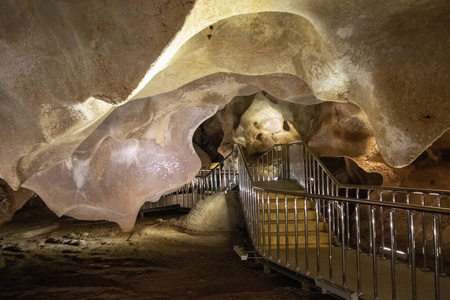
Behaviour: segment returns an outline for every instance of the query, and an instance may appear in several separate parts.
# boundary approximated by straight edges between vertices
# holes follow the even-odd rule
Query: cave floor
[[[115,223],[81,221],[66,217],[58,218],[46,208],[26,207],[17,213],[12,221],[4,225],[0,231],[0,245],[7,267],[0,270],[0,299],[79,299],[83,298],[108,299],[279,299],[321,299],[325,296],[313,290],[309,292],[302,290],[299,283],[276,273],[264,274],[262,266],[248,261],[241,261],[231,248],[235,245],[243,245],[246,238],[245,234],[241,232],[205,234],[186,234],[173,226],[174,220],[181,217],[182,213],[173,212],[169,214],[152,215],[144,219],[139,219],[133,231],[128,233],[122,232]]]

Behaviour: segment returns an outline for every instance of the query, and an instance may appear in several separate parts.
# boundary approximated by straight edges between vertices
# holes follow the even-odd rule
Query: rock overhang
[[[444,30],[450,23],[448,6],[430,1],[367,3],[342,2],[332,5],[315,1],[248,1],[241,3],[209,1],[159,3],[149,2],[140,7],[137,2],[103,7],[94,1],[81,3],[66,2],[30,3],[19,15],[19,4],[4,3],[1,66],[5,71],[0,78],[2,100],[0,174],[13,187],[25,186],[39,193],[53,210],[62,214],[70,211],[78,217],[96,218],[94,213],[74,213],[74,202],[101,210],[122,210],[123,229],[129,229],[141,203],[189,180],[195,174],[198,163],[191,144],[191,138],[195,127],[236,96],[250,94],[262,90],[287,101],[335,101],[356,103],[366,114],[381,154],[388,164],[399,167],[408,165],[449,128],[450,88],[448,51],[450,42]],[[177,180],[157,184],[143,191],[132,182],[120,181],[130,166],[155,164],[163,150],[168,152],[167,161],[181,161]],[[137,181],[151,182],[164,175],[155,170],[144,174],[137,171],[132,176]],[[48,184],[64,180],[72,181],[70,186],[48,189]],[[154,157],[144,162],[130,159],[130,155],[118,155],[133,150],[137,157]],[[91,194],[76,186],[89,181]],[[119,220],[101,213],[97,218]],[[78,167],[66,174],[73,163]],[[125,120],[127,111],[135,112]]]

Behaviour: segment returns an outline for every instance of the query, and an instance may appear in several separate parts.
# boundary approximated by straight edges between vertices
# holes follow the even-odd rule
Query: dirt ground
[[[181,211],[168,214],[152,214],[144,219],[139,219],[133,231],[128,233],[122,232],[116,224],[105,222],[95,222],[81,221],[66,217],[58,218],[46,208],[27,207],[16,213],[15,218],[0,229],[0,247],[6,263],[6,268],[0,270],[0,299],[263,299],[322,299],[322,295],[316,291],[307,292],[301,289],[300,283],[276,273],[264,274],[262,266],[251,261],[241,261],[232,248],[235,245],[244,245],[246,237],[245,232],[232,232],[187,234],[173,225],[182,215]]]

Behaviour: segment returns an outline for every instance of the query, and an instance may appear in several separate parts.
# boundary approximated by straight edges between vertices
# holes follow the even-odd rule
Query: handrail
[[[388,191],[408,192],[415,193],[438,194],[446,194],[450,195],[450,190],[428,189],[422,189],[403,187],[378,186],[370,185],[364,185],[352,184],[340,183],[335,177],[322,162],[315,153],[311,151],[307,145],[301,141],[297,142],[289,143],[288,145],[302,144],[308,149],[310,153],[318,162],[324,169],[327,175],[331,177],[331,178],[338,188],[345,188],[369,190],[380,189]],[[250,164],[248,164],[247,160],[243,154],[243,159],[245,163],[245,167],[247,171],[250,174],[249,166],[252,166],[257,160],[266,155],[276,147],[287,145],[285,144],[274,144],[271,148],[260,155],[255,161]],[[290,194],[288,190],[276,190],[279,192]],[[254,183],[253,177],[250,177],[252,184]],[[237,146],[242,150],[241,145]],[[271,190],[266,188],[265,188],[265,190]],[[254,188],[261,189],[256,187]]]
[[[320,278],[320,286],[330,286],[333,291],[344,291],[341,296],[354,299],[353,291],[362,294],[362,244],[366,244],[364,251],[372,257],[372,277],[373,293],[370,297],[378,300],[380,289],[386,298],[388,284],[385,277],[380,279],[383,283],[379,284],[378,263],[378,256],[384,259],[390,256],[390,298],[397,298],[396,267],[398,256],[406,253],[407,261],[411,271],[411,288],[409,297],[416,299],[419,292],[417,287],[416,252],[421,252],[423,269],[428,271],[428,261],[431,249],[434,273],[435,300],[441,298],[440,278],[444,271],[443,217],[450,217],[450,209],[441,207],[441,196],[450,194],[450,191],[442,190],[343,184],[339,183],[314,153],[302,141],[286,145],[278,143],[261,155],[249,166],[240,146],[238,146],[240,163],[240,187],[242,202],[250,236],[257,251],[266,259],[291,270],[291,260],[294,259],[296,273],[300,270],[298,253],[300,235],[305,240],[305,276],[310,277],[308,246],[314,248],[316,253],[316,278]],[[303,177],[306,192],[288,190],[255,186],[255,180],[270,181],[282,179],[291,179],[291,175]],[[356,245],[356,269],[357,279],[354,287],[348,290],[346,269],[352,267],[346,264],[346,252],[351,249],[351,239]],[[321,249],[319,226],[321,222],[327,224],[328,250],[328,279],[322,275],[320,257],[324,255]],[[315,218],[315,242],[308,243],[307,206],[306,201],[311,201]],[[341,248],[341,260],[342,282],[337,290],[333,271],[335,256],[333,248]],[[397,214],[406,213],[407,233],[399,240],[397,228]],[[305,199],[303,208],[304,214],[304,233],[299,232],[297,198]],[[290,252],[289,222],[295,222],[295,251]],[[288,196],[293,196],[295,203],[294,217],[288,217]],[[360,235],[360,229],[364,222],[369,234],[368,238]],[[425,198],[432,195],[437,206],[426,205]],[[410,203],[414,194],[420,195],[421,205]],[[433,249],[427,248],[429,237],[426,232],[431,229]],[[272,221],[276,226],[276,241],[271,237]],[[406,193],[406,203],[398,202],[398,195]],[[291,173],[291,167],[304,167],[300,173]],[[368,196],[375,191],[379,191],[379,201]],[[275,202],[276,221],[271,219],[270,214],[273,208]],[[365,219],[361,219],[363,207],[368,209]],[[417,238],[415,228],[422,231],[422,239]],[[362,191],[367,191],[367,199],[360,199]],[[350,230],[350,222],[354,222],[356,233]],[[279,214],[284,214],[285,221],[279,220]],[[352,197],[348,194],[355,189],[356,195]],[[285,235],[279,233],[284,227]],[[431,225],[425,219],[434,221]],[[289,161],[297,157],[301,160]],[[416,238],[420,244],[416,247]],[[450,282],[442,286],[449,287]],[[448,289],[445,298],[450,295]],[[390,239],[385,241],[385,234]],[[291,146],[302,146],[297,149]],[[389,223],[385,225],[387,216]],[[385,229],[391,231],[386,234]],[[294,158],[288,157],[292,154]],[[350,209],[354,210],[352,215]]]
[[[332,174],[319,158],[310,148],[304,141],[298,141],[287,144],[276,144],[266,151],[259,156],[250,166],[254,164],[259,159],[274,150],[277,146],[294,145],[302,145],[308,149],[310,155],[311,155],[316,159],[318,164],[323,168],[326,173],[332,180],[336,184],[338,188],[343,188],[360,189],[369,190],[380,189],[388,191],[403,192],[419,193],[432,194],[443,194],[450,195],[450,190],[434,189],[413,188],[405,187],[378,186],[372,185],[363,185],[342,183],[338,181],[336,177]]]
[[[346,197],[336,196],[330,196],[291,191],[287,190],[270,188],[264,188],[256,186],[253,186],[253,189],[263,192],[270,193],[286,195],[295,196],[299,196],[307,198],[311,198],[315,199],[336,201],[343,202],[347,202],[357,204],[374,206],[381,207],[385,207],[399,209],[407,209],[414,210],[419,212],[423,212],[437,214],[450,215],[450,208],[437,207],[431,206],[425,206],[413,204],[407,204],[395,202],[386,202],[370,201],[363,199],[359,199]]]
[[[368,297],[377,299],[381,293],[384,298],[396,298],[398,285],[396,281],[396,265],[405,253],[411,274],[410,293],[407,297],[415,299],[424,292],[417,287],[417,281],[425,278],[418,279],[416,268],[420,263],[425,271],[432,266],[436,300],[441,298],[441,277],[444,271],[444,256],[443,227],[450,215],[450,208],[441,207],[441,195],[450,195],[450,191],[424,189],[380,187],[376,186],[340,184],[312,151],[302,141],[289,144],[276,144],[250,164],[244,154],[243,148],[240,144],[212,170],[202,170],[191,182],[184,185],[176,191],[163,196],[164,204],[176,202],[185,207],[192,207],[197,201],[217,192],[226,192],[239,184],[239,193],[249,235],[258,257],[292,271],[299,276],[316,279],[317,285],[341,296],[353,299],[363,291],[362,281],[368,280],[374,289]],[[291,179],[291,175],[304,177],[305,191],[292,191],[276,188],[264,188],[255,181],[267,181]],[[377,269],[387,265],[377,260],[390,258],[390,286],[385,277],[379,278]],[[403,233],[403,238],[398,238],[397,219],[401,215],[406,215],[407,234]],[[420,196],[421,204],[410,203],[413,193]],[[372,268],[372,279],[361,271],[363,267]],[[374,191],[380,191],[380,199],[370,199],[369,194]],[[357,262],[353,265],[347,263],[348,255],[355,255]],[[424,201],[430,194],[436,202],[436,207]],[[400,193],[406,193],[406,203],[397,201]],[[370,255],[371,264],[362,258],[363,251]],[[341,274],[334,270],[337,259],[341,265]],[[364,225],[370,237],[361,236],[361,229]],[[356,280],[347,278],[347,271],[356,274]],[[315,255],[316,268],[311,267],[311,255]],[[416,262],[416,253],[423,256],[420,262]],[[422,238],[415,235],[421,228]],[[431,242],[426,230],[433,235]],[[449,281],[442,285],[446,288],[450,285]],[[305,257],[304,263],[300,263],[301,256]],[[290,200],[295,202],[288,205],[288,195]],[[427,247],[427,243],[432,243],[433,248]],[[450,291],[444,290],[447,294],[443,297],[450,295]],[[426,262],[432,258],[433,264]],[[367,283],[364,289],[367,294]],[[354,189],[356,193],[349,194]],[[341,280],[335,277],[341,275]]]

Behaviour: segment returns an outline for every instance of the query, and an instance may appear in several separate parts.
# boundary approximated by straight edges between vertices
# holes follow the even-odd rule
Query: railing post
[[[266,249],[265,232],[265,207],[264,192],[261,192],[262,204],[262,238],[263,252],[263,256],[266,256]],[[271,207],[268,207],[268,211],[270,208]],[[269,230],[270,232],[270,227]]]
[[[271,253],[271,217],[270,200],[270,193],[267,193],[267,201],[268,209],[267,213],[268,217],[268,251],[269,259],[271,259],[272,258]]]
[[[280,164],[281,166],[280,159],[280,154],[278,148],[279,150],[279,146],[277,145],[275,149],[276,149],[276,153],[277,169],[277,177],[279,180],[283,178],[282,177],[280,174]]]
[[[286,149],[286,153],[287,151],[286,156],[287,156],[286,163],[286,170],[287,174],[286,179],[290,179],[291,178],[290,175],[290,144],[287,144]]]
[[[414,224],[414,212],[410,212],[409,216],[410,218],[410,227],[409,227],[411,238],[410,242],[411,254],[411,276],[412,284],[411,282],[412,292],[412,299],[415,300],[417,299],[416,277],[416,266],[415,249],[415,245]]]
[[[392,299],[396,299],[396,270],[395,266],[396,262],[396,250],[395,243],[396,245],[395,236],[395,225],[394,210],[390,208],[390,230],[391,250],[391,285]]]
[[[285,240],[286,250],[285,248],[286,254],[286,259],[285,263],[286,267],[288,267],[290,266],[289,259],[289,245],[288,226],[288,220],[289,222],[288,213],[287,196],[285,193],[284,197],[285,215]]]
[[[342,272],[343,286],[346,287],[346,259],[345,244],[344,225],[344,203],[342,203],[339,205],[340,211],[340,216],[342,231],[341,240],[342,260]]]
[[[257,209],[256,218],[257,222],[256,233],[256,249],[259,250],[260,248],[260,193],[261,192],[257,191],[256,199],[257,203]]]
[[[332,256],[332,229],[331,227],[332,223],[332,219],[329,217],[328,220],[328,237],[329,259],[329,281],[333,283],[333,275]],[[327,201],[328,213],[329,216],[331,215],[331,210],[333,201]]]
[[[295,239],[295,259],[296,271],[300,270],[299,269],[298,254],[298,217],[297,212],[298,214],[297,207],[297,196],[295,196],[294,199],[294,221]],[[307,253],[307,248],[306,251],[305,253]]]
[[[437,214],[433,214],[433,236],[434,258],[434,269],[435,291],[435,299],[440,299],[440,295],[439,268],[440,257],[441,255],[439,247],[438,238],[438,232],[437,228],[438,220],[438,216]]]
[[[438,216],[439,237],[439,243],[440,263],[440,269],[441,273],[440,274],[441,276],[445,276],[444,267],[444,255],[443,257],[444,250],[442,238],[443,235],[442,230],[442,216],[440,213]],[[441,195],[438,195],[437,198],[437,207],[441,208]]]
[[[319,225],[319,199],[315,199],[315,205],[316,225],[316,261],[317,265],[316,266],[317,274],[317,278],[321,278],[320,265],[320,244]]]
[[[425,214],[426,213],[422,212],[422,230],[423,236],[422,234],[423,242],[423,249],[422,247],[423,254],[423,258],[424,264],[423,271],[429,271],[429,269],[427,265],[427,246],[426,229]],[[421,205],[424,206],[425,206],[425,196],[422,192],[421,197]]]
[[[273,158],[273,151],[274,151],[272,147],[272,151],[269,152],[272,152],[272,180],[275,180],[275,166]]]
[[[346,220],[347,238],[347,249],[350,249],[350,217],[349,208],[349,204],[347,201],[346,206]],[[348,198],[349,196],[348,192],[348,188],[345,188],[345,197]]]
[[[381,255],[381,259],[384,260],[385,258],[384,252],[385,246],[384,227],[384,219],[383,208],[381,205],[380,210],[380,224],[381,230],[380,228],[381,236],[381,250],[382,248]],[[383,192],[384,191],[380,190],[380,202],[384,201],[383,200]]]
[[[373,268],[373,283],[374,295],[374,299],[378,299],[378,282],[377,261],[376,240],[376,229],[375,212],[375,208],[369,205],[370,209],[370,215],[372,232],[371,236],[372,240],[371,242],[372,250],[372,256],[373,262],[372,260]]]
[[[373,224],[371,218],[369,218],[369,255],[372,255],[373,253],[373,246],[372,248],[373,240],[372,236],[373,232],[372,228]],[[370,201],[370,190],[367,190],[367,200]],[[369,204],[368,209],[368,215],[371,216],[371,207]]]
[[[277,192],[276,197],[276,221],[277,239],[277,263],[279,263],[281,262],[280,257],[280,239],[279,222],[279,197]]]
[[[309,267],[309,253],[308,255],[309,247],[308,230],[308,226],[307,207],[307,201],[304,197],[303,201],[304,203],[304,213],[305,233],[305,263],[306,275],[308,275],[310,274]],[[296,229],[297,227],[297,221],[296,223]],[[298,197],[294,198],[297,199],[297,198]],[[297,248],[296,251],[297,253]]]
[[[355,215],[356,235],[356,249],[357,279],[357,291],[358,295],[362,295],[361,290],[361,276],[360,255],[360,209],[359,204],[356,204],[355,209]]]

